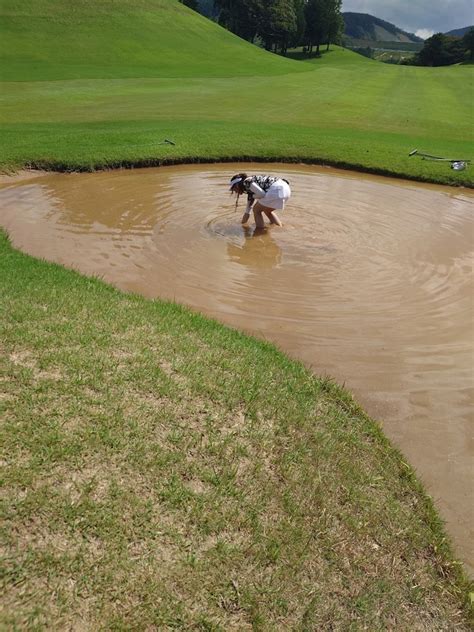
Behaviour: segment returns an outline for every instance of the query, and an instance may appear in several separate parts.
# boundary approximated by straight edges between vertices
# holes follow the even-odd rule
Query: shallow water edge
[[[43,174],[4,183],[0,191],[0,217],[16,248],[102,278],[122,289],[177,301],[233,326],[269,340],[319,373],[331,375],[351,391],[373,418],[380,420],[387,435],[403,450],[431,493],[468,568],[472,561],[472,333],[472,192],[459,188],[425,185],[306,165],[209,165],[63,175]],[[227,176],[245,167],[249,171],[286,173],[294,186],[294,195],[283,215],[284,229],[269,229],[257,235],[251,226],[242,229],[227,190]]]
[[[16,167],[10,172],[0,172],[0,184],[4,182],[3,178],[14,177],[18,175],[33,173],[93,173],[99,171],[142,169],[186,165],[195,165],[239,163],[303,165],[326,168],[337,169],[355,173],[376,175],[399,180],[474,189],[474,177],[464,177],[448,182],[441,181],[434,176],[428,175],[422,177],[405,172],[399,172],[387,169],[366,166],[343,161],[337,161],[313,157],[304,158],[299,156],[269,156],[241,155],[237,156],[227,156],[211,157],[187,156],[175,158],[155,158],[109,161],[104,163],[82,164],[71,164],[59,161],[32,161],[27,165]]]

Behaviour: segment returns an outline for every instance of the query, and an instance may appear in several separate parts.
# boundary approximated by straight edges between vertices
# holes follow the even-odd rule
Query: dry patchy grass
[[[246,630],[469,630],[463,599],[467,588],[432,507],[410,468],[347,394],[328,381],[319,380],[272,348],[172,305],[121,294],[103,284],[15,253],[4,240],[1,278],[4,312],[2,319],[2,529],[3,580],[2,625],[9,629]]]

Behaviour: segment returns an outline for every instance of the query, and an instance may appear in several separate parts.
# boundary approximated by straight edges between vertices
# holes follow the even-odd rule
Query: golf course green
[[[445,164],[408,156],[412,149],[447,158],[472,159],[472,86],[474,67],[420,68],[381,64],[335,46],[319,59],[302,62],[276,56],[243,41],[173,0],[154,0],[132,3],[107,0],[98,3],[83,1],[71,8],[69,3],[58,0],[27,2],[8,0],[1,7],[0,59],[2,70],[2,153],[0,168],[14,169],[26,166],[65,170],[156,164],[178,161],[210,161],[243,158],[323,163],[435,182],[473,186],[472,167],[458,173]],[[167,138],[176,145],[161,144]]]
[[[13,248],[6,233],[0,231],[0,431],[2,474],[2,584],[0,628],[15,630],[331,630],[471,630],[473,589],[453,551],[441,520],[412,467],[348,393],[328,378],[319,378],[268,343],[252,338],[175,304],[121,292],[101,281],[26,255]],[[241,40],[174,0],[3,0],[0,9],[0,47],[1,171],[7,175],[26,168],[68,171],[212,161],[293,161],[332,165],[418,180],[473,187],[472,165],[462,171],[408,154],[413,149],[455,159],[473,159],[471,100],[473,65],[439,69],[387,66],[334,46],[320,58],[301,62],[276,56]]]

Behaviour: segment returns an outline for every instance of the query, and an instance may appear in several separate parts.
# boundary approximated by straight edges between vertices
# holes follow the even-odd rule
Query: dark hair
[[[236,178],[240,178],[242,179],[241,182],[236,185],[234,185],[239,187],[238,193],[241,194],[244,192],[243,181],[244,180],[248,177],[246,173],[239,173],[234,175],[233,175],[230,180],[231,181],[235,179]]]

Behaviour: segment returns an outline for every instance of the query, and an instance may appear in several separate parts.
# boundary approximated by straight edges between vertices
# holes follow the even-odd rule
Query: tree
[[[264,0],[215,0],[214,5],[219,11],[219,15],[218,20],[220,24],[232,32],[246,40],[253,41],[258,29],[258,25],[260,21],[262,4]]]
[[[257,35],[261,38],[266,48],[271,50],[280,48],[281,52],[285,54],[289,44],[293,42],[298,26],[296,7],[303,4],[305,0],[215,0],[215,5],[219,12],[219,23],[241,37],[250,41],[254,40]]]
[[[344,19],[341,12],[342,4],[342,0],[327,0],[327,50],[329,50],[330,43],[338,43],[344,31]]]
[[[315,44],[319,55],[320,44],[326,43],[328,49],[330,43],[338,40],[343,30],[344,26],[341,10],[342,0],[308,0],[305,7],[306,29],[305,39],[310,53]]]
[[[182,3],[192,9],[196,11],[198,11],[198,4],[197,0],[178,0]]]
[[[317,52],[319,55],[319,45],[323,42],[325,31],[325,26],[324,22],[325,18],[324,0],[308,0],[305,7],[306,29],[305,38],[308,48],[308,52],[311,53],[314,45],[317,45]]]
[[[295,35],[297,28],[297,21],[294,0],[268,0],[262,7],[258,32],[265,44],[265,47],[270,50],[280,48],[282,54],[285,54],[289,43]]]
[[[474,60],[474,28],[470,28],[465,34],[462,39],[463,46],[468,54],[470,60]]]
[[[312,50],[313,45],[317,46],[318,53],[321,44],[326,43],[328,47],[331,42],[337,41],[343,28],[343,19],[341,13],[342,0],[214,0],[214,5],[218,13],[218,20],[221,25],[241,37],[253,42],[258,35],[268,50],[280,50],[282,54],[286,54],[288,46],[297,46],[304,43]]]
[[[423,48],[415,57],[413,62],[415,65],[430,66],[442,66],[451,65],[463,61],[465,56],[465,50],[463,40],[459,38],[450,37],[442,33],[437,33],[425,41]]]
[[[305,10],[306,0],[293,0],[294,8],[296,19],[296,30],[290,43],[290,46],[295,47],[301,45],[304,41],[306,26]]]
[[[215,7],[214,0],[197,0],[198,10],[201,14],[211,19],[213,19],[217,16],[218,12]]]

